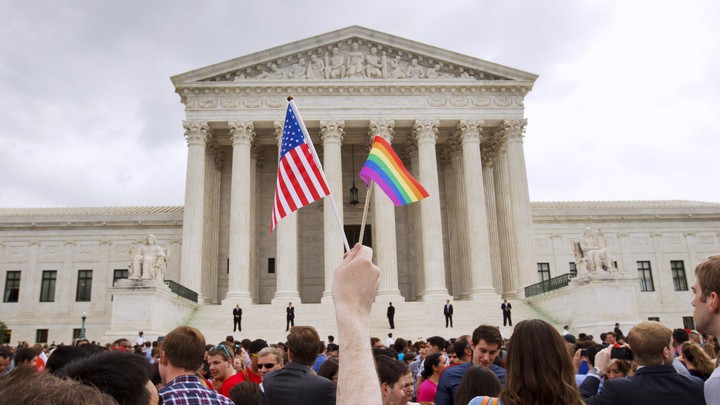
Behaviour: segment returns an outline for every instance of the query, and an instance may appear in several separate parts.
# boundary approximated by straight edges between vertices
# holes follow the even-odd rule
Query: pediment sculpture
[[[321,80],[366,79],[378,80],[387,79],[404,79],[419,80],[424,79],[507,80],[507,78],[423,56],[362,40],[347,40],[339,43],[331,44],[293,55],[280,57],[263,63],[242,68],[232,72],[206,79],[208,81],[278,80]]]

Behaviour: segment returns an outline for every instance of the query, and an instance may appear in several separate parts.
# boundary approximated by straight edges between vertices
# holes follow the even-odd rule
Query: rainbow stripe
[[[369,187],[370,181],[374,181],[385,193],[393,202],[397,206],[404,205],[419,201],[429,195],[427,191],[417,182],[407,170],[388,142],[380,136],[375,136],[371,151],[365,164],[358,175],[362,178]]]

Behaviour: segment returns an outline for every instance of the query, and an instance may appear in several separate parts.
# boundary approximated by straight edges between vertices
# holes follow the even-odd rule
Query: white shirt
[[[135,345],[143,345],[145,344],[146,340],[143,336],[139,336],[136,340]]]
[[[386,341],[386,346],[388,347],[392,347],[394,343],[394,340],[390,337],[388,337]]]
[[[705,382],[704,389],[705,399],[707,405],[720,405],[720,368],[716,368],[711,375]]]

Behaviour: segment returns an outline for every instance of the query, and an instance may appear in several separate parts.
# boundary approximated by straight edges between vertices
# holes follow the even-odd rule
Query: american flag
[[[271,222],[271,233],[275,228],[278,221],[296,210],[330,194],[329,188],[320,164],[315,155],[309,136],[306,137],[304,126],[291,101],[288,106],[282,138],[273,211]]]

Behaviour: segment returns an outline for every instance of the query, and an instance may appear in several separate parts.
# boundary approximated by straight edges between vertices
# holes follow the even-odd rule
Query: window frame
[[[5,285],[3,297],[3,303],[15,303],[19,302],[19,297],[21,277],[21,271],[11,270],[6,272]],[[11,275],[14,277],[11,279]],[[15,278],[14,276],[18,276]]]
[[[78,270],[78,275],[76,289],[76,302],[90,302],[92,297],[92,292],[93,270],[85,269],[83,270]]]
[[[684,260],[671,260],[670,262],[671,272],[673,281],[674,291],[688,291],[688,286],[686,273],[684,264]],[[679,264],[679,267],[675,266]]]
[[[40,294],[40,302],[55,302],[55,294],[57,283],[57,270],[43,270],[42,273],[41,285]]]
[[[639,277],[640,285],[640,292],[655,292],[654,283],[652,274],[651,261],[637,261],[637,269]],[[644,267],[646,263],[647,267]]]
[[[542,282],[547,281],[551,279],[550,264],[549,262],[538,262],[537,265],[537,270],[540,280],[539,282]],[[547,274],[547,278],[543,278],[546,276]]]

